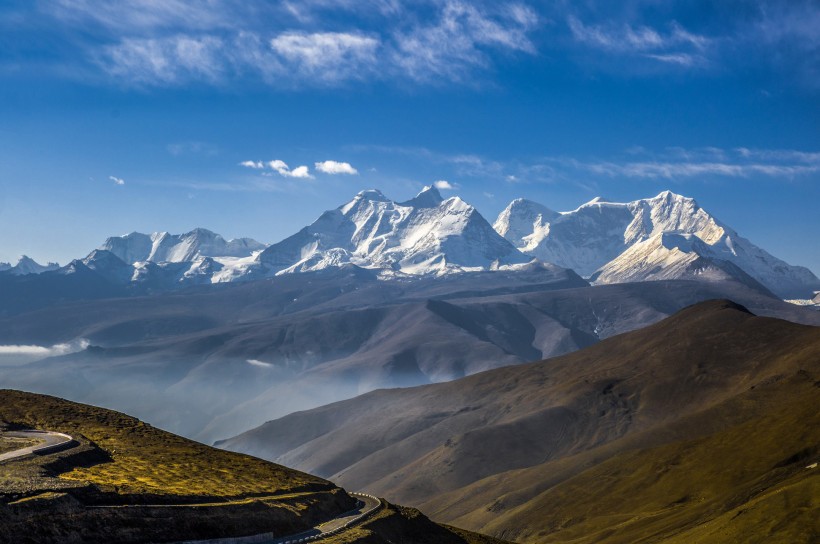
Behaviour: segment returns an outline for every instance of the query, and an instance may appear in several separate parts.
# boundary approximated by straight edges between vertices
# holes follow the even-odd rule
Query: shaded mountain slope
[[[819,460],[820,444],[820,329],[752,315],[744,308],[726,300],[700,303],[645,329],[613,337],[584,350],[542,362],[489,371],[449,383],[399,390],[385,390],[277,420],[221,444],[228,448],[260,454],[329,477],[343,485],[362,485],[394,500],[421,507],[437,519],[522,542],[621,542],[752,541],[764,534],[762,541],[807,542],[819,532],[816,520],[817,470],[804,468]]]
[[[790,305],[735,283],[673,282],[568,288],[584,283],[561,272],[535,271],[531,274],[490,272],[411,282],[380,282],[360,269],[283,276],[274,280],[154,297],[142,297],[69,305],[0,321],[0,345],[49,345],[90,341],[87,349],[68,355],[0,369],[0,380],[7,386],[47,393],[126,411],[169,430],[207,441],[227,437],[286,414],[361,394],[374,388],[408,386],[449,380],[504,365],[517,364],[574,351],[607,337],[655,322],[685,306],[704,299],[730,296],[762,313],[820,324],[819,313]]]

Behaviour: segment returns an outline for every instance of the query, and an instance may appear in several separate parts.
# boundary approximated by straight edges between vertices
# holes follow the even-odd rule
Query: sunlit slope
[[[357,502],[343,490],[325,480],[252,457],[211,448],[155,428],[127,415],[47,396],[0,389],[0,428],[32,428],[59,431],[75,437],[74,445],[62,451],[0,463],[0,544],[107,542],[112,543],[165,542],[265,534],[288,536],[318,527],[351,510]],[[369,544],[405,543],[410,544],[505,544],[500,540],[435,524],[418,511],[384,503],[362,523],[325,540],[329,542]],[[18,449],[36,441],[0,437],[0,448]]]
[[[58,398],[3,389],[0,393],[0,420],[39,429],[47,429],[85,437],[110,456],[111,461],[84,468],[76,468],[59,476],[64,479],[83,481],[105,487],[114,487],[119,494],[149,494],[191,496],[233,497],[265,493],[271,494],[305,490],[332,489],[332,484],[312,476],[248,456],[218,450],[155,428],[127,415],[91,406],[69,402]]]
[[[820,438],[820,329],[756,316],[730,301],[710,301],[693,306],[648,328],[614,337],[575,353],[537,363],[490,371],[449,383],[394,391],[377,391],[355,399],[273,421],[225,444],[251,452],[277,451],[272,458],[326,476],[346,486],[364,486],[399,502],[420,507],[434,519],[522,542],[750,541],[766,534],[764,539],[801,542],[816,532],[817,470],[804,468],[817,461]]]

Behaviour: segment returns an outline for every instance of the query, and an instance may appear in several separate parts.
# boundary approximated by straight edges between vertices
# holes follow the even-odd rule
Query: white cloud
[[[438,180],[433,183],[433,185],[436,189],[443,190],[454,190],[458,188],[457,184],[452,184],[446,180]]]
[[[221,81],[224,72],[227,68],[223,54],[225,43],[222,39],[214,36],[195,37],[183,35],[161,38],[127,38],[114,45],[106,46],[98,57],[98,62],[114,79],[127,83],[146,85],[178,85],[193,80],[203,80],[213,83]]]
[[[698,62],[698,58],[685,53],[679,53],[675,54],[649,54],[645,57],[669,64],[674,64],[684,66],[692,66]]]
[[[709,64],[705,55],[713,41],[711,38],[690,32],[674,21],[670,24],[668,32],[663,32],[651,27],[640,25],[609,23],[587,25],[574,15],[567,18],[568,26],[575,41],[580,44],[612,54],[638,55],[671,66],[690,67]]]
[[[417,81],[428,82],[462,80],[475,68],[488,66],[490,61],[486,51],[490,49],[508,50],[535,53],[535,47],[527,35],[538,23],[538,16],[534,11],[520,4],[509,5],[496,17],[491,17],[483,10],[469,3],[456,0],[447,0],[443,5],[438,21],[432,25],[419,25],[406,32],[399,31],[394,34],[395,45],[390,53],[391,61],[401,73]]]
[[[47,3],[49,15],[54,16],[67,22],[85,24],[89,21],[115,31],[154,30],[165,28],[182,26],[193,29],[208,29],[230,26],[234,19],[229,0],[211,0],[196,2],[184,0],[119,0],[115,2],[101,2],[97,0],[53,0]]]
[[[251,365],[254,366],[265,368],[270,368],[274,366],[273,364],[265,362],[255,359],[247,359],[246,362]]]
[[[281,160],[277,159],[268,162],[267,164],[271,169],[276,171],[282,176],[286,177],[301,178],[313,178],[310,174],[307,166],[299,166],[291,170],[287,164]]]
[[[259,170],[267,168],[276,172],[283,177],[300,178],[312,178],[308,166],[299,166],[291,170],[287,163],[279,159],[275,159],[266,162],[260,161],[252,161],[250,160],[239,163],[241,166]],[[272,175],[264,171],[261,175],[266,176]]]
[[[317,33],[287,32],[270,39],[270,46],[288,65],[290,70],[295,72],[301,77],[320,82],[335,82],[354,79],[360,79],[376,65],[377,61],[376,53],[381,44],[380,39],[356,33],[321,32]]]
[[[241,166],[254,169],[261,169],[265,167],[264,163],[261,161],[255,161],[247,160],[239,163]]]
[[[570,16],[567,22],[574,39],[581,43],[598,48],[613,51],[656,51],[675,47],[686,46],[702,49],[706,48],[710,42],[709,38],[689,32],[673,21],[670,32],[662,33],[655,29],[647,26],[634,26],[627,23],[619,25],[615,24],[587,25],[575,16]]]
[[[747,177],[757,174],[773,177],[791,177],[813,173],[820,172],[820,165],[792,165],[752,163],[694,162],[653,162],[635,162],[620,164],[610,162],[594,163],[577,163],[579,167],[593,173],[611,176],[620,176],[636,178],[659,179],[685,178],[708,175],[714,175],[730,177]]]
[[[296,178],[313,178],[310,174],[307,166],[300,166],[295,168],[290,172],[289,176]]]
[[[119,186],[125,185],[125,181],[121,178],[120,178],[113,176],[109,176],[109,179]]]
[[[51,346],[29,345],[0,345],[0,362],[6,362],[11,361],[15,363],[32,361],[50,357],[65,355],[81,351],[87,348],[90,343],[84,339],[80,339],[67,343],[56,344]]]
[[[277,159],[268,162],[267,165],[272,169],[276,171],[280,174],[284,176],[289,176],[290,172],[289,166],[282,160]]]
[[[339,162],[331,160],[327,160],[322,162],[316,162],[315,165],[316,170],[323,173],[333,175],[343,174],[352,175],[358,174],[358,172],[350,163],[344,162]]]
[[[57,16],[72,23],[95,22],[109,30],[101,46],[89,44],[88,48],[99,66],[117,82],[140,86],[178,86],[193,82],[221,85],[246,76],[256,77],[274,87],[334,86],[365,79],[389,81],[410,80],[420,83],[475,82],[470,76],[475,71],[492,66],[492,52],[536,52],[530,36],[540,19],[534,10],[520,3],[476,4],[460,0],[437,0],[417,5],[388,0],[370,0],[366,2],[315,0],[249,9],[229,9],[234,0],[214,0],[192,7],[178,0],[123,0],[120,10],[104,6],[95,13],[91,0],[60,0],[62,8]],[[353,29],[315,31],[331,20],[336,28],[338,20],[328,13],[317,16],[317,12],[345,10],[354,14]],[[306,29],[278,29],[287,13]],[[377,17],[378,25],[368,20]]]

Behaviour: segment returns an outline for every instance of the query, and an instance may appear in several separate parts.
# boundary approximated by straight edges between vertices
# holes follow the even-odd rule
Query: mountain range
[[[820,280],[807,268],[790,265],[759,248],[701,208],[694,199],[665,191],[655,197],[626,203],[615,203],[597,198],[572,211],[558,213],[536,203],[522,199],[515,200],[499,215],[494,225],[495,229],[521,251],[533,257],[572,269],[595,283],[616,283],[662,279],[724,279],[731,278],[747,283],[756,281],[782,298],[811,298],[811,293],[820,288]]]
[[[273,460],[327,477],[343,486],[364,487],[393,500],[420,507],[434,519],[520,542],[668,542],[811,542],[818,530],[816,512],[818,451],[820,447],[820,380],[820,329],[757,316],[731,301],[714,300],[697,304],[645,329],[615,336],[577,352],[540,362],[492,370],[443,384],[372,392],[353,399],[286,416],[224,442],[219,446]]]
[[[756,246],[702,209],[695,200],[666,191],[655,197],[619,204],[597,198],[570,212],[555,212],[540,204],[522,199],[513,200],[491,226],[478,210],[457,197],[444,199],[435,187],[426,187],[413,199],[401,202],[392,201],[376,190],[361,191],[352,200],[335,209],[324,212],[315,222],[280,242],[268,246],[247,237],[228,241],[216,233],[200,228],[180,235],[135,233],[107,239],[98,249],[60,269],[55,264],[43,267],[26,258],[13,268],[7,265],[7,273],[64,275],[88,273],[135,294],[174,290],[195,285],[256,280],[286,274],[352,266],[378,271],[383,280],[405,277],[436,276],[527,267],[534,259],[571,270],[597,285],[663,279],[734,280],[756,288],[764,288],[785,299],[811,299],[820,288],[820,280],[807,268],[789,265]]]
[[[45,272],[59,270],[59,264],[50,262],[46,265],[42,265],[38,263],[33,259],[23,254],[15,265],[5,262],[0,262],[0,273],[5,273],[19,276],[33,274],[39,274]]]

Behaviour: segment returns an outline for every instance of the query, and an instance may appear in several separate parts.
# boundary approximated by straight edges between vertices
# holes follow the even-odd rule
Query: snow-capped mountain
[[[395,203],[376,190],[362,191],[346,204],[322,214],[315,222],[282,241],[268,247],[248,238],[227,241],[219,235],[205,229],[197,229],[181,235],[132,233],[124,236],[108,238],[101,248],[61,269],[64,275],[89,270],[97,273],[113,284],[131,284],[150,291],[172,289],[188,285],[254,280],[283,274],[349,267],[370,269],[385,275],[440,275],[453,273],[511,269],[533,272],[534,268],[526,266],[534,260],[520,252],[494,230],[476,209],[457,197],[444,200],[436,188],[426,187],[414,199]],[[540,263],[554,272],[559,267]]]
[[[364,268],[372,268],[412,275],[441,274],[499,269],[516,265],[523,265],[533,260],[517,250],[494,230],[475,208],[458,197],[443,199],[435,187],[426,187],[414,198],[404,202],[392,201],[376,190],[361,191],[349,202],[336,209],[325,212],[312,224],[260,253],[257,260],[265,275],[317,270],[349,263]]]
[[[527,245],[524,237],[533,237],[535,231],[539,229],[548,228],[549,224],[557,218],[560,214],[538,203],[523,198],[519,198],[512,201],[505,210],[501,212],[494,225],[494,229],[517,247],[523,247]]]
[[[664,191],[655,197],[626,203],[614,203],[597,198],[572,211],[551,215],[549,210],[535,203],[520,200],[514,201],[499,216],[493,228],[524,253],[572,269],[598,283],[614,283],[660,279],[728,276],[744,281],[744,273],[784,299],[804,296],[820,286],[820,280],[807,268],[790,265],[759,248],[701,208],[694,199]]]
[[[165,262],[192,262],[203,257],[220,257],[241,258],[251,256],[254,252],[264,249],[266,245],[249,238],[240,238],[226,241],[223,237],[207,229],[198,228],[184,234],[174,235],[164,232],[157,232],[150,235],[136,232],[122,236],[108,238],[99,249],[109,251],[123,261],[129,264],[148,261],[156,263]]]
[[[8,263],[0,263],[0,272],[17,275],[40,274],[44,272],[56,270],[59,268],[59,264],[50,262],[45,265],[41,265],[31,258],[27,256],[23,255],[18,261],[16,265],[12,266]]]

